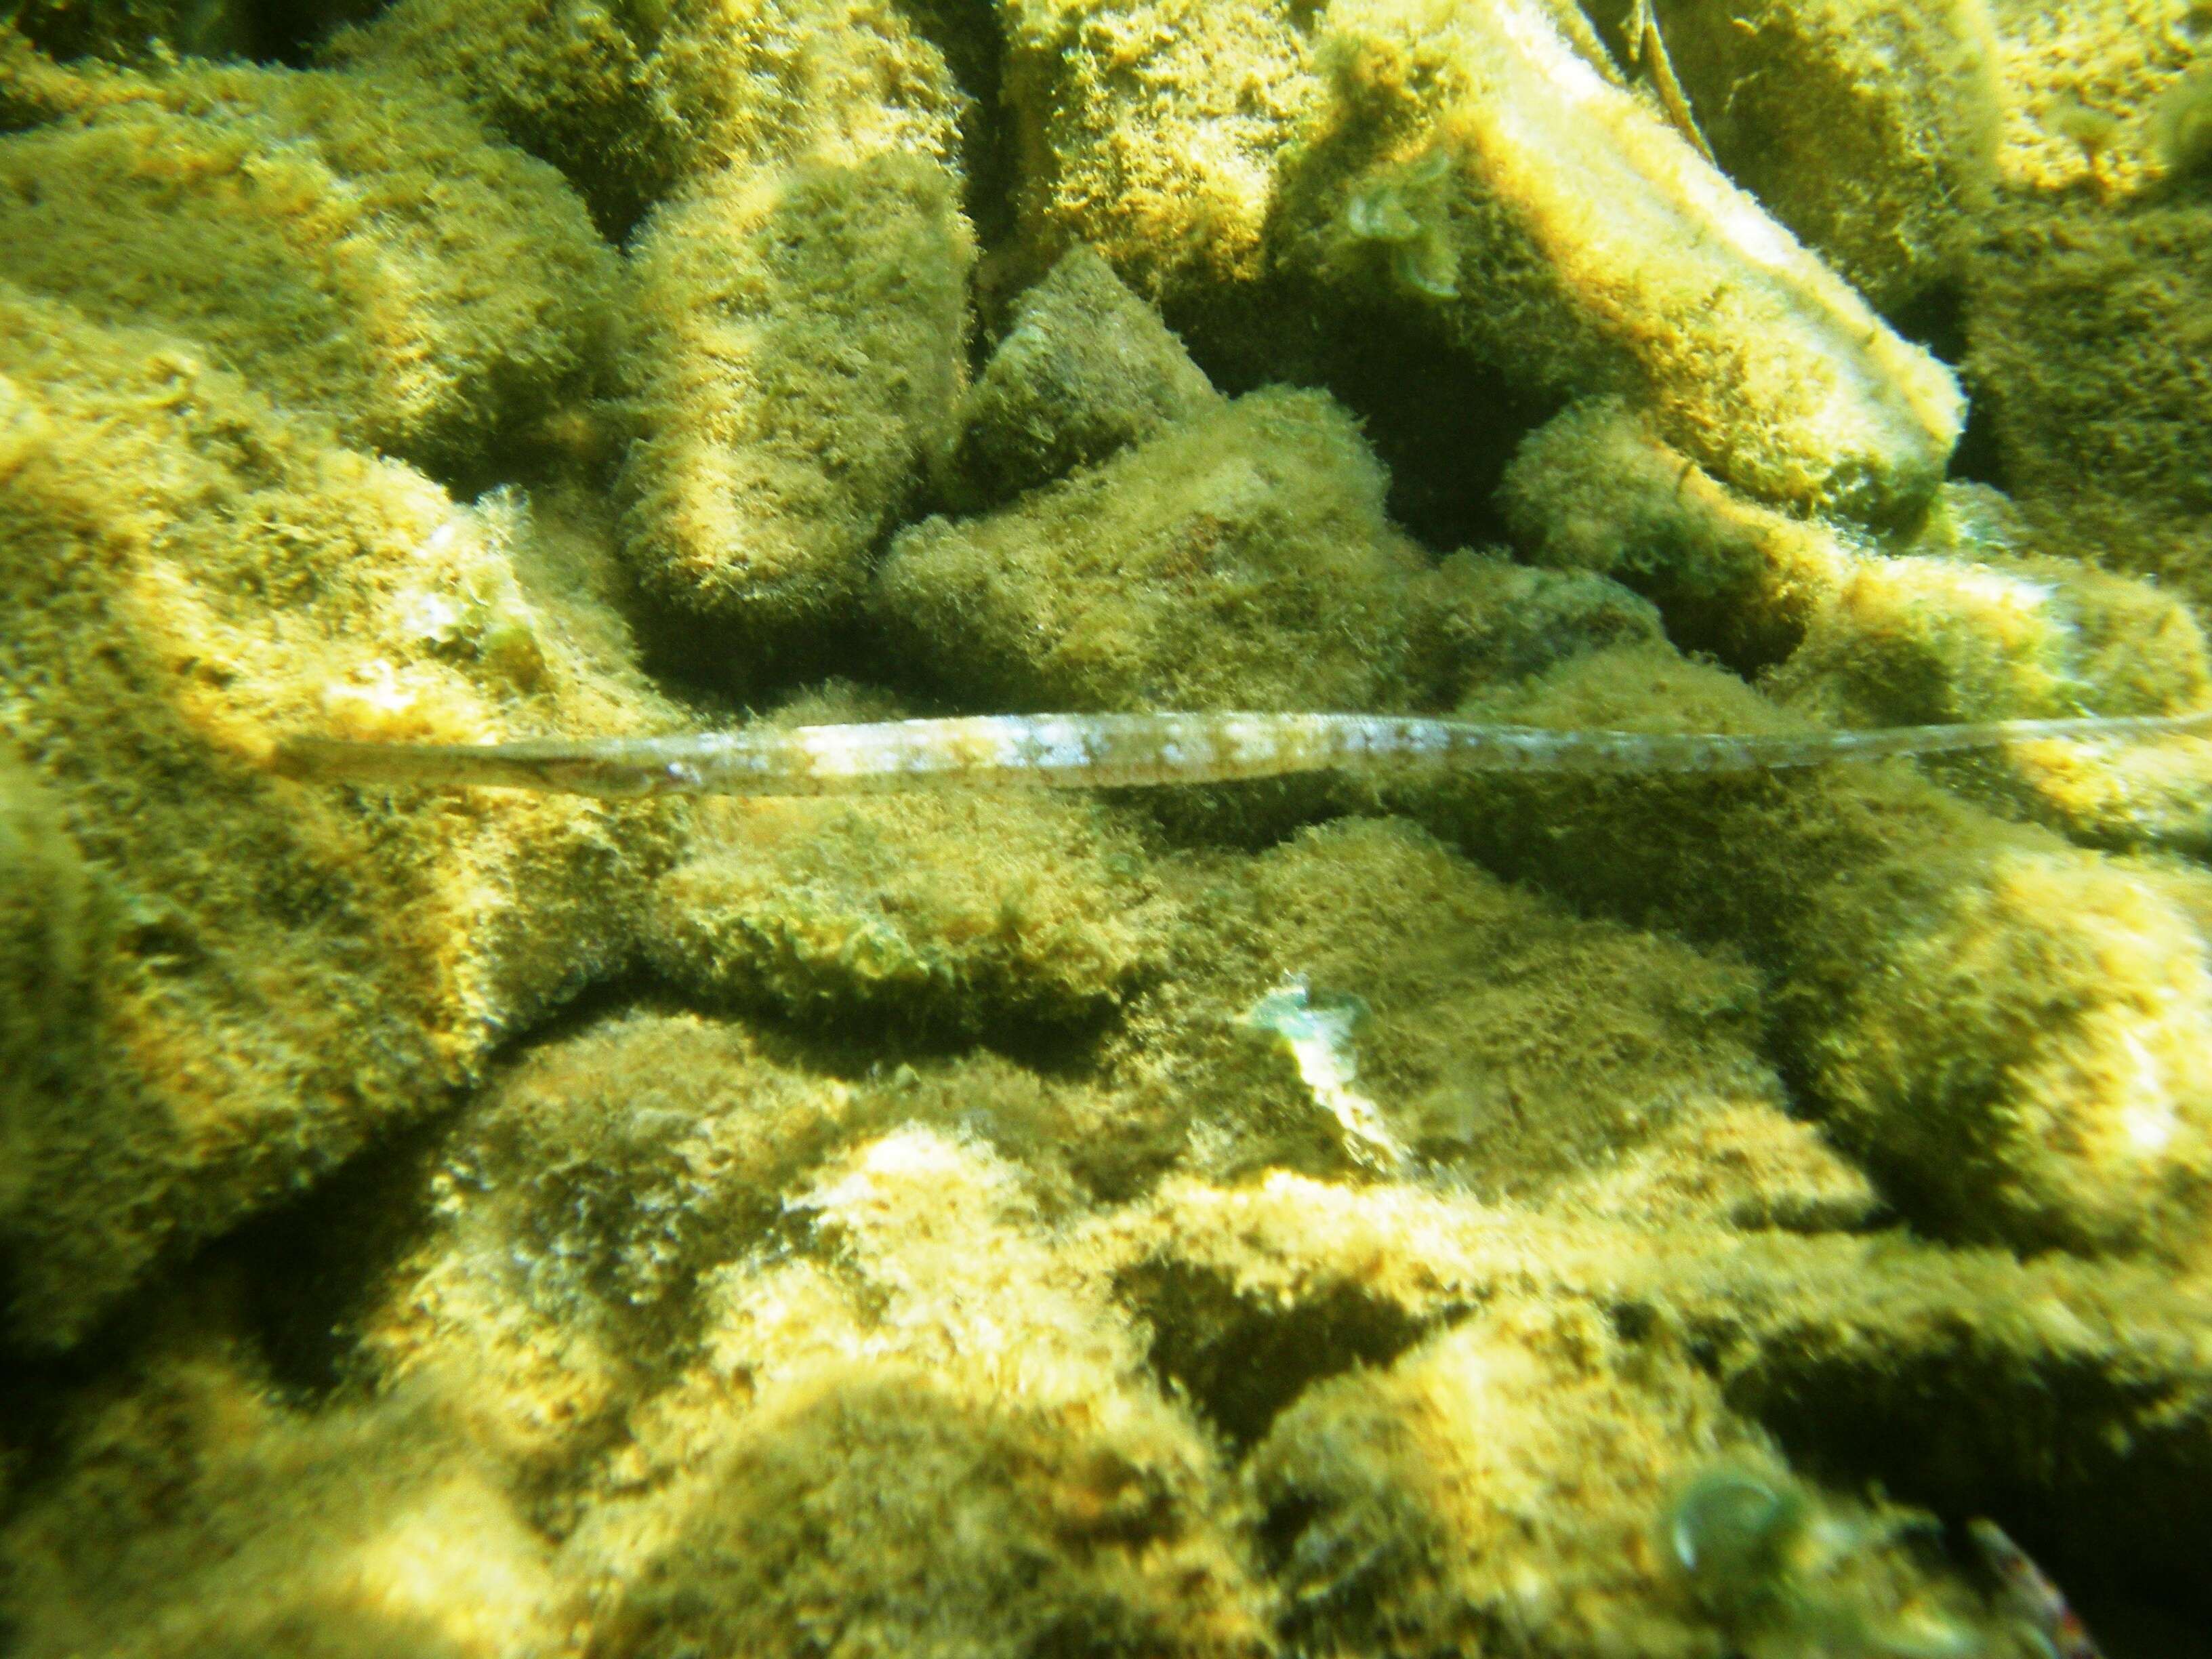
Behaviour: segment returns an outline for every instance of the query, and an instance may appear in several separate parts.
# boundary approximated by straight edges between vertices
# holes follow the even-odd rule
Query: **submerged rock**
[[[1423,559],[1383,514],[1384,477],[1348,415],[1322,394],[1272,389],[1204,410],[1139,445],[993,514],[962,520],[929,519],[895,540],[870,598],[876,617],[912,660],[986,706],[1103,709],[1139,708],[1383,708],[1402,706],[1425,691]]]
[[[1856,294],[1664,121],[1600,71],[1534,0],[1440,9],[1408,0],[1333,6],[1319,55],[1330,72],[1330,102],[1304,136],[1285,185],[1281,257],[1332,286],[1421,308],[1442,337],[1547,389],[1620,387],[1647,404],[1660,433],[1736,487],[1770,501],[1876,523],[1910,517],[1937,484],[1964,419],[1963,397],[1948,368],[1894,334]]]
[[[50,119],[0,139],[0,191],[9,198],[10,233],[0,247],[0,279],[68,304],[96,323],[157,327],[199,348],[211,364],[245,374],[284,409],[321,416],[352,446],[399,455],[444,480],[474,485],[564,410],[592,394],[608,368],[617,264],[552,170],[489,139],[465,110],[430,91],[354,75],[194,64],[154,75],[94,70],[41,78]]]
[[[2057,9],[2033,0],[1990,0],[1999,37],[2003,125],[1999,159],[2001,180],[2010,191],[2037,195],[2087,188],[2099,197],[2127,198],[2154,187],[2171,163],[2161,153],[2160,101],[2183,78],[2212,21],[2196,0],[2088,0]]]
[[[1584,907],[1735,945],[1777,975],[1778,1036],[1815,1109],[1872,1166],[1918,1224],[1946,1237],[2005,1240],[2025,1249],[2142,1249],[2203,1260],[2212,1161],[2212,1077],[2201,1062],[2212,1019],[2211,881],[2196,869],[2105,857],[1980,811],[1905,769],[1873,766],[1741,779],[1492,780],[1445,787],[1416,807],[1484,861]],[[1650,651],[1583,657],[1486,708],[1492,717],[1540,724],[1633,727],[1671,704],[1675,722],[1701,729],[1775,730],[1777,713],[1729,677]]]
[[[1457,1647],[1528,1655],[1695,1655],[1711,1651],[1714,1625],[1749,1653],[1837,1650],[1898,1656],[1952,1646],[2024,1656],[1960,1577],[1917,1562],[1905,1540],[1919,1523],[1909,1514],[1859,1504],[1802,1484],[1757,1433],[1731,1417],[1712,1381],[1662,1337],[1626,1341],[1593,1310],[1506,1295],[1379,1370],[1355,1371],[1316,1385],[1282,1415],[1254,1455],[1249,1477],[1267,1511],[1261,1523],[1291,1595],[1281,1622],[1293,1645],[1356,1644],[1370,1652],[1414,1655]]]
[[[103,923],[68,935],[66,882],[52,915],[85,994],[73,1000],[52,939],[10,932],[9,978],[35,981],[68,1018],[41,1045],[78,1057],[10,1112],[14,1334],[41,1344],[74,1341],[152,1266],[295,1191],[391,1126],[433,1109],[505,1034],[627,957],[641,885],[668,854],[669,819],[512,796],[447,814],[386,796],[338,796],[268,779],[258,766],[282,731],[310,726],[389,737],[477,736],[568,721],[635,724],[667,717],[629,664],[626,638],[591,595],[552,579],[531,519],[494,501],[467,509],[412,469],[340,445],[323,422],[273,407],[184,338],[102,327],[63,304],[0,290],[0,342],[28,440],[0,492],[0,559],[11,600],[0,619],[0,722],[33,764],[48,859],[74,842]]]
[[[1261,275],[1280,160],[1319,88],[1310,68],[1310,17],[1290,0],[1223,6],[1200,0],[1009,0],[999,8],[1006,40],[1006,96],[1015,146],[1023,163],[1014,201],[1024,240],[1041,269],[1073,243],[1093,246],[1144,295],[1251,281]]]
[[[1012,325],[965,402],[962,441],[946,471],[964,505],[990,505],[1062,477],[1080,465],[1095,464],[1169,425],[1201,412],[1216,399],[1214,390],[1154,311],[1124,287],[1097,251],[1081,246],[1067,253],[1018,301]]]
[[[549,1542],[531,1526],[497,1460],[461,1436],[434,1394],[306,1411],[286,1404],[251,1353],[205,1331],[173,1339],[139,1368],[135,1388],[101,1402],[76,1426],[83,1442],[105,1452],[70,1467],[45,1501],[22,1515],[1,1543],[15,1569],[6,1601],[13,1647],[32,1659],[94,1650],[149,1659],[282,1652],[342,1659],[513,1659],[557,1651],[574,1619],[575,1600]]]
[[[1670,61],[1720,167],[1889,317],[1959,277],[1977,216],[1993,194],[2002,117],[1998,34],[1986,0],[1893,0],[1875,7],[1845,0],[1658,0],[1652,11]]]
[[[642,430],[624,465],[625,544],[644,581],[666,601],[730,624],[737,641],[759,653],[795,631],[823,627],[854,605],[866,580],[868,552],[951,442],[963,378],[964,280],[970,247],[950,175],[930,161],[884,154],[850,165],[732,167],[665,204],[641,232],[635,259],[641,315],[631,356]]]
[[[658,882],[647,950],[656,967],[694,994],[741,1007],[769,1006],[807,1024],[876,1023],[926,1031],[977,1033],[1034,1022],[1051,1026],[1106,1016],[1143,975],[1159,970],[1163,928],[1169,923],[1141,877],[1139,843],[1092,803],[1038,797],[988,801],[927,793],[859,806],[751,814],[705,838],[705,849]]]
[[[950,80],[942,51],[896,0],[708,0],[681,3],[514,5],[504,0],[399,0],[363,27],[339,33],[328,50],[337,62],[429,85],[471,105],[495,132],[562,171],[611,238],[624,237],[653,204],[727,167],[771,161],[846,161],[894,152],[957,166],[968,97]]]
[[[1991,427],[2008,485],[2025,514],[2050,544],[2110,568],[2154,576],[2202,608],[2212,599],[2212,478],[2199,437],[2212,412],[2203,366],[2212,331],[2212,281],[2202,252],[2212,231],[2212,204],[2179,200],[2102,213],[2067,202],[2024,204],[1996,219],[1972,266],[1969,366],[1990,398]]]

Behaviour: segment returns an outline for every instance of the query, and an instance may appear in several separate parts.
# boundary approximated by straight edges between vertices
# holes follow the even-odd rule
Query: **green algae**
[[[1074,247],[1018,301],[1012,319],[966,401],[959,447],[946,470],[945,492],[966,511],[998,504],[1109,456],[1202,410],[1215,397],[1214,389],[1158,315],[1128,289],[1094,248]]]
[[[963,378],[963,294],[969,237],[946,169],[922,160],[886,153],[853,163],[731,168],[665,204],[640,233],[634,259],[640,319],[631,343],[641,430],[623,465],[625,549],[647,586],[675,605],[729,622],[733,642],[754,654],[848,608],[865,584],[867,552],[910,497],[916,475],[947,447]]]
[[[2167,167],[2177,175],[2201,174],[2212,166],[2212,69],[2198,68],[2175,82],[2162,96],[2152,117],[2158,146]]]
[[[216,365],[249,371],[260,388],[292,411],[323,413],[350,444],[402,456],[442,479],[472,483],[494,466],[493,456],[582,393],[605,369],[616,264],[552,169],[494,143],[465,111],[441,98],[343,75],[199,64],[161,76],[96,72],[73,84],[71,118],[15,135],[0,161],[0,185],[15,204],[1,277],[30,293],[62,299],[94,323],[155,327],[204,349]]]

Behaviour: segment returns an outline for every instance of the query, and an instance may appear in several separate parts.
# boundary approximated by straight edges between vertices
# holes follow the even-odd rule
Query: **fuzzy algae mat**
[[[939,792],[837,801],[641,802],[307,785],[270,770],[287,733],[435,742],[687,731],[755,707],[793,726],[939,712],[1357,709],[1625,731],[1741,732],[2195,709],[2212,696],[2205,118],[2212,14],[2187,0],[1654,1],[1674,96],[1611,1],[685,0],[607,6],[404,0],[255,65],[267,10],[123,0],[15,8],[0,53],[0,1646],[30,1655],[1022,1655],[2041,1656],[2055,1636],[1964,1530],[1993,1515],[2086,1603],[2114,1651],[2191,1651],[2212,1499],[2212,744],[2034,744],[1987,756],[1752,775],[1295,780],[1133,798]],[[1472,546],[1415,533],[1398,502],[1446,503]],[[1406,432],[1472,406],[1506,411],[1443,444]],[[1419,374],[1330,381],[1375,342]]]

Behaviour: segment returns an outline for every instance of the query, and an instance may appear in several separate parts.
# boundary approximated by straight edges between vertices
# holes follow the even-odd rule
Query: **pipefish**
[[[2175,714],[2022,720],[1842,730],[1791,735],[1656,734],[1607,730],[1555,730],[1441,718],[1356,714],[1176,712],[966,716],[636,738],[532,739],[487,744],[390,743],[298,735],[278,744],[275,769],[296,779],[401,785],[510,787],[621,799],[678,794],[823,795],[922,787],[1102,789],[1206,784],[1331,771],[1370,777],[1420,772],[1738,773],[1993,748],[2038,739],[2122,740],[2212,732],[2212,708]]]

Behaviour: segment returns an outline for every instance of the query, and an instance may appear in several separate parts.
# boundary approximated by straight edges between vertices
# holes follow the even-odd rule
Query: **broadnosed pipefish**
[[[2212,708],[2169,715],[2062,718],[1840,730],[1790,735],[1663,734],[1492,725],[1454,719],[1357,714],[1159,713],[963,716],[640,738],[535,739],[489,744],[390,743],[301,735],[278,745],[275,769],[294,778],[379,784],[508,787],[622,799],[677,794],[822,795],[921,787],[1104,789],[1206,784],[1331,771],[1365,776],[1485,771],[1728,774],[1986,749],[2039,739],[2127,740],[2212,732]]]

